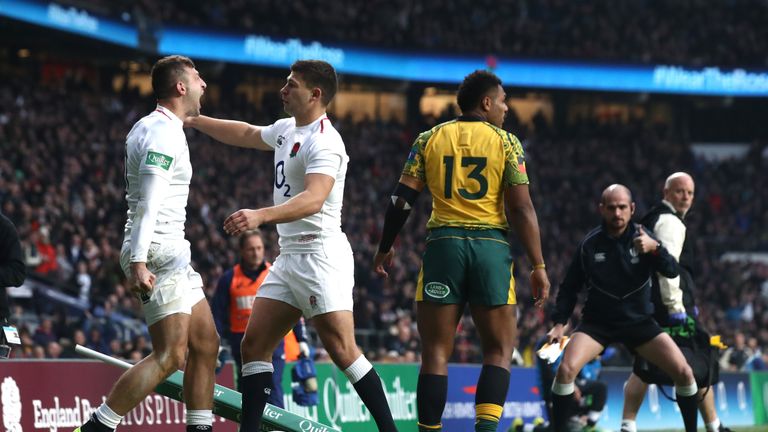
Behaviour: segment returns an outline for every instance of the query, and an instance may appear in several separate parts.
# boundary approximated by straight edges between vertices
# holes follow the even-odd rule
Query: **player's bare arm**
[[[510,217],[510,223],[525,248],[529,261],[533,267],[530,274],[530,280],[532,291],[536,306],[542,307],[549,297],[550,285],[544,264],[539,227],[536,212],[531,200],[528,185],[516,185],[505,189],[505,198]]]
[[[185,120],[185,126],[194,128],[208,135],[216,140],[229,145],[268,151],[273,151],[273,148],[266,144],[261,135],[262,127],[249,124],[245,122],[232,120],[218,119],[202,115],[194,117],[190,117]]]
[[[399,232],[406,220],[410,212],[411,204],[408,199],[412,200],[425,188],[425,183],[417,178],[409,175],[401,175],[399,183],[392,197],[392,201],[387,211],[385,222],[384,237],[393,237],[390,239],[383,238],[378,251],[374,257],[374,271],[379,275],[385,278],[389,276],[384,266],[390,266],[395,252],[391,246],[386,247],[387,244],[391,245],[391,243]],[[400,196],[401,195],[406,195],[409,188],[412,192],[409,193],[414,197]],[[399,191],[406,191],[406,193],[399,193]]]
[[[305,190],[280,205],[258,209],[241,209],[231,215],[225,220],[224,229],[229,235],[238,235],[247,230],[256,228],[263,224],[272,224],[292,222],[319,212],[330,193],[335,182],[333,177],[323,174],[306,174],[305,179]]]

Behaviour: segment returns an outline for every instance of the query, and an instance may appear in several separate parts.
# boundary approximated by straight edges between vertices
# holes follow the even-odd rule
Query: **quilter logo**
[[[763,401],[764,409],[767,416],[768,414],[768,382],[763,383]]]
[[[156,166],[164,170],[169,170],[173,160],[173,158],[167,155],[153,151],[149,151],[147,155],[146,161],[146,165],[150,166]]]
[[[6,432],[23,432],[21,424],[22,406],[19,387],[14,379],[6,376],[0,385],[0,404],[2,408],[3,427]]]

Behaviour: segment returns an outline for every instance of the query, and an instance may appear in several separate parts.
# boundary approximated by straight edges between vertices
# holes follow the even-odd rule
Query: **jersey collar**
[[[462,115],[458,117],[457,116],[457,121],[472,122],[485,122],[485,120],[481,118],[475,116],[467,115]]]
[[[166,117],[174,123],[179,125],[179,126],[183,127],[183,121],[176,116],[172,111],[165,107],[158,104],[156,107],[155,111],[160,113]]]
[[[310,123],[302,126],[296,126],[296,129],[301,130],[303,130],[314,129],[318,127],[322,129],[324,128],[323,123],[324,120],[329,121],[327,115],[324,111],[319,117]]]

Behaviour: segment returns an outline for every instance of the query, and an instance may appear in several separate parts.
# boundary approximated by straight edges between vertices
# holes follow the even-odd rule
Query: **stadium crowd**
[[[768,65],[768,29],[763,25],[768,19],[768,3],[749,0],[641,0],[623,1],[601,0],[522,0],[499,2],[488,0],[454,0],[449,2],[432,0],[377,0],[362,2],[351,0],[286,2],[278,0],[233,0],[221,2],[69,0],[59,0],[63,3],[137,23],[141,29],[177,24],[233,30],[285,38],[298,38],[341,44],[355,43],[379,47],[496,55],[547,58],[568,58],[640,63],[686,63],[692,66],[744,66],[763,67]]]
[[[20,326],[24,346],[14,355],[32,358],[73,357],[72,341],[121,357],[137,360],[148,352],[146,334],[134,318],[141,317],[138,302],[126,291],[118,257],[125,220],[123,167],[124,139],[130,125],[153,108],[153,101],[128,88],[120,92],[96,85],[87,75],[65,74],[42,85],[33,74],[5,76],[0,92],[0,208],[18,227],[32,279],[53,286],[80,302],[65,305],[41,296],[14,296],[13,321]],[[538,211],[548,272],[555,289],[582,234],[598,223],[597,203],[600,191],[609,183],[622,182],[633,190],[640,215],[660,198],[664,178],[673,171],[688,170],[698,182],[690,228],[697,234],[697,295],[703,323],[733,346],[722,359],[729,369],[765,367],[768,344],[768,266],[758,263],[722,261],[721,256],[726,251],[765,251],[768,247],[767,217],[768,181],[763,142],[756,142],[747,158],[712,162],[694,157],[682,131],[669,124],[648,122],[644,119],[582,118],[556,129],[540,115],[530,124],[521,124],[511,111],[507,127],[524,139],[534,202]],[[350,161],[343,214],[344,228],[356,253],[356,320],[361,345],[377,361],[417,361],[420,343],[413,319],[414,293],[430,200],[423,194],[395,246],[398,253],[389,280],[381,280],[370,270],[386,202],[417,132],[452,116],[448,112],[441,118],[414,118],[408,125],[372,120],[333,119],[345,140]],[[223,234],[222,221],[237,208],[259,206],[272,202],[272,155],[217,144],[202,135],[188,131],[194,175],[191,187],[186,234],[192,245],[194,266],[203,276],[207,295],[212,296],[222,271],[236,262],[237,241]],[[520,337],[519,350],[529,365],[532,346],[549,327],[547,312],[532,307],[523,252],[516,247]],[[203,112],[265,125],[278,114],[265,107],[256,107],[236,94],[204,102]],[[479,362],[479,350],[471,319],[462,319],[453,362]],[[269,257],[277,255],[275,227],[266,227]],[[614,361],[619,364],[627,360],[618,355]]]

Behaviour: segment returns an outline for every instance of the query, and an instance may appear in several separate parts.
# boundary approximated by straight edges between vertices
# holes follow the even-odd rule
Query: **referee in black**
[[[23,283],[26,275],[26,271],[18,234],[14,225],[6,216],[0,213],[0,325],[6,324],[10,314],[8,299],[5,287],[19,286]],[[5,341],[0,330],[0,345]]]
[[[678,264],[661,243],[649,235],[645,229],[631,221],[635,206],[628,188],[615,183],[603,191],[599,208],[603,220],[601,225],[590,232],[580,244],[557,295],[555,311],[552,315],[554,326],[547,335],[550,342],[562,341],[565,326],[573,312],[579,292],[586,286],[587,295],[582,314],[582,323],[575,331],[565,351],[552,386],[552,422],[555,432],[565,432],[574,407],[574,382],[578,373],[585,364],[602,352],[605,347],[616,342],[622,343],[666,372],[673,380],[686,432],[695,432],[697,420],[697,387],[692,371],[679,348],[652,318],[651,287],[655,272],[671,279],[679,275]]]

